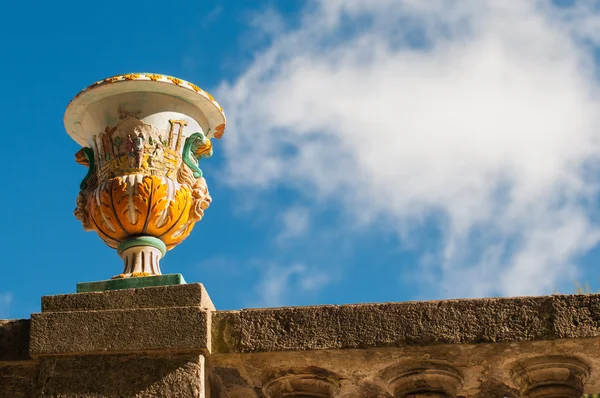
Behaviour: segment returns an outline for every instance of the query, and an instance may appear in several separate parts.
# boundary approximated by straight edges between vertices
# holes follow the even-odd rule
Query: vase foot
[[[159,260],[166,254],[166,245],[159,239],[154,237],[144,236],[132,237],[122,242],[117,249],[120,256],[124,261],[124,269],[122,273],[114,278],[120,279],[125,278],[151,276],[161,275]]]
[[[134,272],[132,273],[123,273],[112,277],[111,279],[121,279],[128,278],[143,277],[161,275],[159,274],[153,274],[149,272]]]

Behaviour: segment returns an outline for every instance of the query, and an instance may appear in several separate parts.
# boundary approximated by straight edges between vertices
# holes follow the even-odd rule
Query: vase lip
[[[220,139],[225,128],[226,118],[222,107],[210,94],[193,83],[168,75],[145,72],[141,73],[131,73],[113,76],[97,81],[80,91],[70,102],[67,106],[64,117],[64,124],[67,132],[76,142],[86,147],[84,132],[81,131],[81,122],[90,104],[111,96],[131,92],[155,92],[170,95],[181,99],[193,105],[203,113],[209,123],[207,137]]]

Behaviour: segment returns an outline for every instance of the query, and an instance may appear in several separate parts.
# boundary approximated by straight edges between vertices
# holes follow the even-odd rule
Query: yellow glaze
[[[169,188],[165,179],[158,176],[140,176],[140,180],[131,184],[126,177],[115,177],[98,186],[88,197],[88,206],[92,227],[107,244],[112,247],[130,236],[145,235],[158,237],[171,249],[186,239],[192,229],[194,223],[189,221],[190,209],[193,200],[190,188],[184,185],[176,184],[174,192],[169,193]]]

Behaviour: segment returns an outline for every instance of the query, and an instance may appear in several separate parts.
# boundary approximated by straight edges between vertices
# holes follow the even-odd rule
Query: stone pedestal
[[[87,396],[118,397],[154,397],[159,396],[206,397],[206,374],[205,357],[210,351],[210,314],[214,307],[202,284],[181,285],[52,296],[42,298],[42,313],[32,314],[29,351],[32,358],[39,361],[39,375],[36,396],[59,396],[65,398]]]

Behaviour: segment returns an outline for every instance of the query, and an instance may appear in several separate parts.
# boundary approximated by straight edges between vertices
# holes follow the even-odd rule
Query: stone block
[[[450,300],[438,301],[348,305],[336,306],[292,307],[215,312],[212,318],[214,351],[223,353],[238,352],[245,353],[296,350],[313,350],[401,346],[408,345],[504,343],[514,342],[547,340],[563,338],[583,338],[600,336],[600,295],[553,295],[555,296]]]
[[[29,342],[30,320],[0,320],[0,363],[4,362],[25,361],[30,360],[29,353]]]
[[[77,355],[122,353],[160,351],[210,351],[210,313],[198,307],[171,307],[169,308],[143,308],[123,310],[52,312],[32,314],[31,327],[30,353],[33,357],[51,355]]]
[[[70,398],[131,398],[176,397],[205,398],[205,380],[204,359],[203,355],[181,354],[171,354],[169,355],[120,355],[61,357],[45,357],[41,361],[36,395],[30,396]]]
[[[42,297],[42,312],[61,312],[74,311],[149,308],[184,307],[192,306],[213,311],[215,308],[204,286],[199,283],[190,284],[132,289],[59,295]]]

